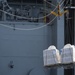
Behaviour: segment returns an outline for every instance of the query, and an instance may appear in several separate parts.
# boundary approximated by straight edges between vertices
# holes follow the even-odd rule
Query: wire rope
[[[12,14],[7,12],[0,9],[0,11],[12,16],[15,16],[19,18],[28,19],[42,19],[46,17],[51,15],[51,13],[48,14],[42,17],[36,18],[29,18],[25,17]],[[51,11],[55,11],[57,9],[58,3],[54,10]],[[61,3],[62,0],[59,2]],[[64,2],[66,0],[62,1]]]
[[[57,6],[55,5],[54,4],[49,2],[46,0],[44,0],[45,2],[55,7]]]
[[[18,28],[14,28],[17,30],[34,30],[42,28],[52,23],[56,18],[55,16],[50,22],[42,26],[35,28],[28,29]],[[4,24],[0,24],[0,26],[8,27],[9,28],[13,29],[13,27],[12,26],[8,26]],[[64,1],[65,1],[66,0],[64,0]]]
[[[56,18],[55,16],[50,22],[42,26],[35,28],[27,29],[19,28],[15,28],[15,30],[34,30],[42,28],[48,25],[53,22]],[[0,24],[0,26],[1,26],[13,29],[15,27],[4,25],[6,24]]]

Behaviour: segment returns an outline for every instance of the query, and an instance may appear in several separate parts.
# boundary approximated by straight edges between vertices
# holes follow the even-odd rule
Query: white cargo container
[[[75,61],[75,46],[70,44],[67,44],[67,46],[66,44],[62,50],[61,55],[61,61],[63,64],[74,63]]]
[[[50,46],[49,48],[43,51],[44,64],[44,66],[46,66],[55,65],[60,63],[60,56],[59,52],[56,48],[55,46]]]

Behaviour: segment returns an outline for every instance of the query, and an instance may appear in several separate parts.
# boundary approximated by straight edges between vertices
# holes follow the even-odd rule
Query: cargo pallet
[[[66,69],[73,68],[75,64],[75,62],[71,63],[67,63],[61,64],[60,62],[60,64],[48,65],[47,65],[43,67],[50,68],[58,68],[62,67]]]

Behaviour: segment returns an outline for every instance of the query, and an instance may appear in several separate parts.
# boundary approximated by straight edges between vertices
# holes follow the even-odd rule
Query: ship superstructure
[[[55,45],[59,50],[65,45],[63,44],[69,43],[74,44],[74,22],[75,16],[74,9],[69,9],[71,8],[70,5],[73,6],[75,5],[73,1],[72,0],[60,1],[62,0],[45,0],[47,1],[39,0],[4,0],[0,0],[0,74],[3,75],[57,75],[67,75],[69,71],[69,70],[64,70],[63,68],[55,69],[48,69],[43,66],[43,51],[51,45]],[[63,11],[67,9],[69,12],[62,15],[63,16],[58,17],[52,14],[51,15],[51,11],[53,11],[57,13],[57,9],[58,3],[59,1],[61,5],[61,11]],[[74,73],[74,69],[70,69],[70,71],[71,74]],[[70,4],[71,3],[73,4]],[[70,14],[71,13],[73,14]]]

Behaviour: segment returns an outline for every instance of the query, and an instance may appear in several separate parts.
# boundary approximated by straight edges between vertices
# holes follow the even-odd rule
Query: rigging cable
[[[25,17],[12,14],[7,12],[0,9],[0,11],[12,16],[15,16],[19,18],[28,19],[42,19],[46,17],[51,15],[51,13],[50,13],[45,16],[37,18],[29,18]],[[54,10],[51,11],[55,11],[57,9],[58,3]],[[60,4],[62,2],[62,0],[59,2]],[[66,0],[63,1],[64,2]],[[62,5],[60,5],[60,6],[61,6]]]
[[[50,22],[42,26],[35,28],[28,29],[18,28],[14,28],[17,30],[34,30],[42,28],[52,23],[56,18],[56,15]],[[2,26],[13,29],[13,27],[12,26],[8,26],[4,24],[0,24]],[[66,0],[64,0],[64,1],[65,1]],[[63,6],[63,8],[64,8],[64,7]],[[62,10],[63,10],[63,9],[62,8]]]
[[[46,0],[44,0],[45,2],[55,7],[57,6],[55,5],[54,4],[49,2]]]

